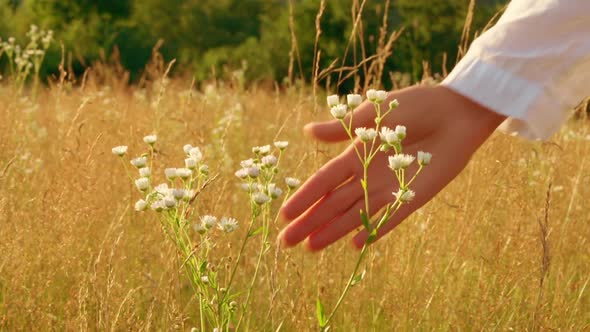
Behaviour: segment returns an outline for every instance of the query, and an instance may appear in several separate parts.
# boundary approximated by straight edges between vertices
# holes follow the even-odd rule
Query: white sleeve
[[[513,0],[495,26],[487,31],[473,42],[468,52],[445,79],[442,84],[508,118],[499,128],[503,131],[531,139],[547,139],[558,130],[567,119],[571,109],[590,94],[590,0]]]

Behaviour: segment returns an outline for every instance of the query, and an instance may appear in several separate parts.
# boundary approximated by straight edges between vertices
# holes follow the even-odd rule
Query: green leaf
[[[199,266],[199,271],[202,275],[206,270],[208,265],[207,261],[203,261]]]
[[[318,296],[316,304],[316,309],[318,322],[323,331],[323,329],[326,324],[326,317],[325,313],[324,308],[319,298]]]
[[[367,231],[370,231],[370,226],[369,219],[366,213],[361,209],[360,211],[360,215],[362,222],[363,225]]]
[[[375,229],[373,229],[370,233],[366,241],[368,244],[372,243],[376,240],[377,234],[377,230]]]
[[[262,226],[256,229],[251,231],[248,235],[248,237],[252,237],[260,233],[264,230],[264,227]]]
[[[366,270],[363,270],[362,272],[354,277],[351,283],[351,286],[354,286],[359,283],[363,280],[366,273]]]

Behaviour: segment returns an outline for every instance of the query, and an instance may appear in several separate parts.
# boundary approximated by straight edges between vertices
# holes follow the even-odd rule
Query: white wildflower
[[[278,187],[277,187],[275,183],[270,183],[268,186],[268,193],[272,199],[275,199],[279,197],[284,192]]]
[[[207,165],[201,165],[199,168],[199,172],[202,174],[209,174],[209,166]]]
[[[232,218],[224,217],[222,217],[217,227],[227,233],[230,233],[234,231],[238,227],[238,223],[236,219]]]
[[[278,160],[274,155],[270,154],[265,156],[261,159],[261,160],[264,165],[267,166],[274,166],[277,164]]]
[[[362,102],[362,96],[358,94],[348,94],[347,97],[347,103],[350,108],[353,109],[360,105]]]
[[[145,200],[141,199],[135,203],[135,210],[138,211],[144,211],[147,207],[147,202]]]
[[[329,107],[333,107],[339,104],[339,96],[337,95],[329,95],[331,96],[327,96],[327,103]]]
[[[166,207],[163,200],[158,200],[151,204],[151,209],[157,212],[160,212],[166,208]]]
[[[144,142],[150,145],[154,145],[156,143],[157,139],[157,135],[148,135],[143,138],[143,140]]]
[[[330,112],[334,118],[338,119],[342,119],[346,116],[347,110],[347,105],[343,104],[338,104],[340,105],[336,105],[331,108]]]
[[[205,215],[205,216],[200,217],[202,225],[206,228],[204,229],[210,229],[216,225],[217,223],[217,218],[213,216],[209,215]]]
[[[397,199],[398,200],[403,203],[411,201],[415,196],[415,192],[411,190],[403,190],[401,189],[396,192],[393,193],[393,194]]]
[[[141,177],[150,177],[151,175],[151,169],[148,167],[144,167],[139,169],[139,173]]]
[[[410,164],[414,161],[415,157],[411,155],[403,154],[397,154],[393,156],[389,156],[388,161],[389,159],[389,167],[393,170],[398,170],[407,168]]]
[[[176,188],[171,190],[172,195],[175,199],[180,200],[184,198],[186,194],[184,189],[176,189]]]
[[[205,227],[201,222],[198,222],[193,225],[193,229],[198,233],[202,235],[203,234],[206,232],[206,228]]]
[[[254,161],[251,157],[250,159],[244,160],[240,162],[240,166],[243,168],[248,168],[254,165]]]
[[[189,151],[189,153],[190,157],[194,159],[198,162],[202,160],[203,156],[201,150],[197,147],[192,147]]]
[[[244,168],[243,168],[241,169],[240,169],[234,173],[235,176],[241,179],[245,179],[248,175],[248,169]]]
[[[112,153],[120,157],[121,157],[127,153],[128,147],[126,146],[117,146],[113,148],[112,149]]]
[[[142,168],[146,166],[147,164],[147,158],[143,156],[142,157],[138,157],[134,159],[131,160],[130,163],[137,168]]]
[[[166,178],[170,180],[174,180],[177,176],[177,169],[175,168],[166,168],[164,171]]]
[[[147,190],[149,187],[149,179],[145,177],[140,178],[135,180],[135,184],[138,189],[138,190],[143,191]]]
[[[293,189],[299,186],[301,182],[300,180],[292,177],[288,177],[284,179],[287,186],[291,189]]]
[[[394,130],[391,129],[387,127],[381,127],[381,131],[379,135],[382,142],[387,144],[392,145],[398,142],[399,142],[398,136],[397,135]]]
[[[189,155],[190,151],[193,147],[191,144],[187,144],[183,146],[183,150],[185,153],[185,154]]]
[[[190,169],[186,168],[177,168],[176,171],[176,175],[182,179],[185,180],[191,177],[192,173],[192,172]]]
[[[417,157],[417,158],[419,165],[424,166],[429,165],[432,157],[432,154],[427,152],[419,151],[418,150]]]
[[[401,125],[397,125],[395,129],[396,134],[400,140],[403,140],[406,136],[406,127]]]
[[[162,183],[154,188],[154,190],[155,192],[161,194],[159,195],[165,196],[169,194],[170,192],[170,190],[167,184],[166,183]]]
[[[266,193],[260,192],[256,192],[255,194],[254,192],[253,198],[255,202],[256,203],[260,205],[267,203],[270,201],[270,197],[265,194]]]
[[[393,100],[389,102],[389,110],[393,110],[397,108],[399,105],[399,103],[397,99],[393,99]]]
[[[246,192],[250,193],[254,191],[255,189],[255,185],[254,183],[250,184],[251,183],[245,183],[245,182],[240,184],[241,189],[245,191]]]
[[[256,166],[252,166],[247,169],[247,174],[249,177],[254,178],[258,177],[260,173],[260,169]]]
[[[176,199],[172,196],[165,196],[163,200],[164,204],[166,207],[167,208],[174,208],[177,204]]]
[[[264,156],[265,155],[269,154],[271,151],[271,146],[269,145],[266,145],[258,147],[259,149],[259,153]]]
[[[208,284],[209,283],[209,279],[208,276],[204,276],[206,275],[202,276],[201,275],[201,280],[204,284]]]
[[[381,90],[377,90],[376,93],[376,98],[375,103],[381,103],[386,99],[387,95],[387,91]]]
[[[185,201],[190,201],[195,195],[195,190],[184,190],[184,197],[182,199]]]
[[[185,167],[192,170],[196,168],[198,161],[198,160],[192,157],[190,157],[185,159]]]
[[[360,141],[367,142],[373,140],[377,135],[377,131],[376,133],[375,129],[371,128],[368,129],[364,127],[360,127],[360,128],[355,129],[355,134],[362,140]]]
[[[288,141],[276,141],[275,143],[274,141],[274,146],[280,150],[283,150],[288,147],[289,143]]]

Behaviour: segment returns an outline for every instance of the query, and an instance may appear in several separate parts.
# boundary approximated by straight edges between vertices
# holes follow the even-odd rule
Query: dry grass
[[[157,131],[160,137],[158,158],[169,164],[180,162],[182,143],[200,144],[214,172],[221,176],[199,203],[201,210],[220,215],[229,213],[244,221],[248,212],[232,174],[238,160],[249,155],[250,146],[271,142],[276,135],[291,142],[286,158],[286,173],[305,178],[342,148],[323,146],[301,137],[300,126],[316,118],[311,91],[252,88],[244,92],[227,84],[209,91],[185,93],[192,83],[175,78],[162,90],[156,80],[145,79],[143,90],[114,83],[101,83],[90,75],[83,88],[62,84],[42,92],[37,103],[16,96],[9,85],[0,86],[0,330],[187,330],[196,325],[196,303],[179,273],[179,262],[151,214],[136,214],[131,207],[137,196],[109,148],[129,143],[131,151],[138,151],[142,135]],[[366,282],[353,289],[334,324],[337,331],[433,330],[590,330],[590,201],[590,144],[588,123],[579,122],[569,124],[550,144],[527,142],[498,134],[482,147],[466,170],[435,199],[371,249]],[[251,330],[307,331],[315,329],[315,300],[318,293],[330,308],[351,269],[357,253],[344,241],[319,254],[310,254],[299,248],[266,255],[250,319]],[[219,118],[240,103],[243,116],[225,125],[218,125]],[[236,234],[232,243],[218,243],[217,258],[233,253],[242,234]],[[255,258],[246,256],[239,279],[245,283],[252,272]],[[150,104],[161,96],[161,101],[157,110]],[[258,246],[253,242],[248,250],[253,253]]]

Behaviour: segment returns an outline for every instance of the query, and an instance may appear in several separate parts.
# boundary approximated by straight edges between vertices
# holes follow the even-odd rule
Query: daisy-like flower
[[[207,230],[204,225],[200,222],[196,222],[198,223],[193,224],[193,229],[198,233],[202,235],[207,231]]]
[[[347,97],[347,103],[350,108],[353,109],[359,106],[362,102],[362,96],[358,94],[348,94]]]
[[[254,192],[253,198],[255,202],[256,203],[260,205],[267,203],[271,200],[269,196],[262,192],[256,192],[255,194]]]
[[[269,145],[259,146],[259,153],[264,156],[265,155],[269,154],[271,151],[271,146]]]
[[[372,140],[377,137],[377,132],[372,128],[366,129],[368,128],[362,127],[358,127],[360,128],[355,129],[355,134],[364,142],[368,142]]]
[[[213,216],[209,215],[205,215],[200,218],[202,224],[207,230],[212,228],[213,227],[217,224],[217,218]]]
[[[384,126],[385,127],[381,127],[381,130],[379,135],[382,142],[387,144],[392,145],[400,141],[395,131],[389,128]]]
[[[197,159],[190,157],[185,159],[185,167],[192,170],[196,168],[198,161]]]
[[[189,151],[189,156],[194,159],[198,162],[202,160],[203,156],[202,153],[198,147],[192,147]]]
[[[405,203],[411,201],[415,196],[415,192],[411,190],[403,190],[401,189],[396,192],[392,193],[400,202]]]
[[[234,231],[238,227],[238,223],[236,219],[232,218],[224,217],[222,217],[217,227],[227,233],[230,233]]]
[[[424,166],[429,165],[432,157],[432,154],[427,152],[419,151],[418,150],[417,157],[417,158],[419,165]]]
[[[254,165],[254,161],[251,157],[250,159],[244,160],[240,162],[240,166],[243,168],[248,168]]]
[[[381,90],[377,90],[376,93],[376,98],[375,102],[377,103],[381,103],[386,99],[387,95],[387,91]]]
[[[201,280],[204,284],[208,284],[209,282],[209,280],[208,276],[204,275],[202,277],[201,275]]]
[[[202,174],[209,174],[209,166],[207,165],[201,165],[199,168],[199,172]]]
[[[165,196],[163,200],[164,204],[166,207],[167,208],[174,208],[177,204],[176,199],[172,196]]]
[[[250,193],[254,191],[255,189],[255,184],[245,183],[245,182],[240,184],[241,189],[248,193]]]
[[[177,169],[175,168],[167,168],[164,170],[166,178],[169,180],[174,180],[177,176]]]
[[[299,186],[301,182],[300,180],[292,177],[288,177],[284,179],[287,186],[291,189],[293,189]]]
[[[146,166],[147,164],[147,158],[142,156],[143,157],[138,157],[131,160],[130,163],[137,168],[142,168]]]
[[[338,119],[342,119],[346,116],[347,110],[347,105],[343,104],[338,104],[340,105],[336,105],[331,108],[330,112],[334,118]]]
[[[183,146],[183,150],[185,154],[189,155],[190,151],[193,147],[191,144],[187,144]]]
[[[113,148],[112,149],[112,153],[120,157],[124,156],[127,152],[128,148],[127,146],[117,146]]]
[[[171,190],[172,195],[176,200],[180,200],[184,198],[186,194],[184,189],[178,189],[176,188]]]
[[[147,202],[145,200],[141,199],[135,203],[135,210],[138,211],[144,211],[147,207]]]
[[[264,166],[273,166],[277,164],[278,160],[274,155],[271,154],[264,156],[261,160]]]
[[[135,180],[135,184],[138,190],[143,191],[147,190],[149,187],[149,179],[145,177],[143,177]]]
[[[369,89],[366,93],[367,99],[372,102],[376,102],[377,98],[377,90],[373,89]]]
[[[244,178],[248,177],[248,169],[244,168],[240,169],[234,173],[235,176],[241,179],[246,179]]]
[[[158,212],[160,212],[166,208],[166,207],[163,200],[158,200],[151,204],[150,208],[155,211]]]
[[[154,189],[154,191],[163,196],[165,196],[169,194],[170,193],[170,189],[166,183],[164,183],[157,185]]]
[[[260,169],[256,166],[252,166],[247,169],[247,174],[249,177],[254,178],[258,177],[260,173]]]
[[[143,138],[143,140],[144,142],[150,145],[154,145],[156,143],[157,139],[157,135],[148,135]]]
[[[287,141],[276,141],[275,143],[274,141],[274,146],[277,148],[282,151],[282,150],[286,149],[289,144],[289,142]]]
[[[184,190],[184,197],[182,199],[185,201],[190,201],[195,195],[195,190]]]
[[[398,170],[407,168],[414,160],[414,156],[405,154],[396,154],[396,155],[388,157],[389,163],[389,167],[393,170]]]
[[[279,198],[283,191],[278,187],[277,187],[275,183],[270,183],[268,186],[268,193],[272,199],[273,199]]]
[[[337,95],[331,95],[327,96],[327,103],[329,107],[333,107],[339,104],[339,96]]]
[[[176,175],[182,179],[184,180],[188,179],[192,175],[192,171],[190,169],[186,168],[177,168],[176,171]]]
[[[406,127],[401,125],[397,125],[395,129],[396,134],[400,140],[403,140],[406,136]]]
[[[139,173],[141,177],[150,177],[151,175],[151,169],[148,167],[144,167],[139,169]]]
[[[399,105],[399,103],[397,99],[393,99],[393,100],[389,102],[389,110],[393,110],[397,108]]]

